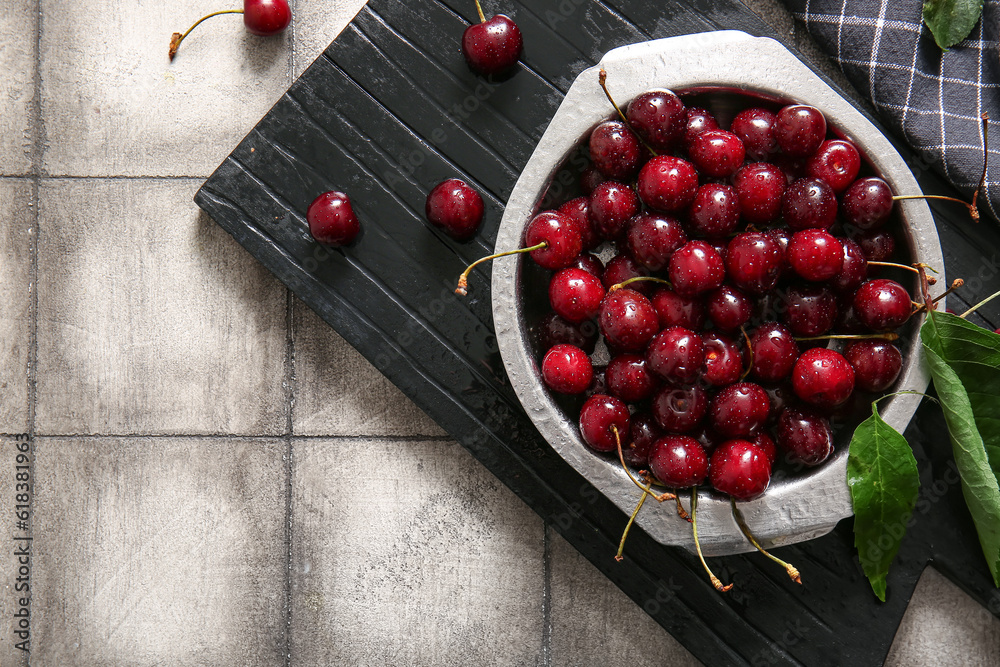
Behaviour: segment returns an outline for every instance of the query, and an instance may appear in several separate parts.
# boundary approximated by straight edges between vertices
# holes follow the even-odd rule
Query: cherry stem
[[[480,20],[483,23],[487,22],[479,0],[475,0],[475,3]]]
[[[751,532],[741,512],[738,508],[734,498],[730,497],[732,513],[742,532],[753,546],[761,553],[773,561],[785,568],[788,575],[793,581],[801,585],[802,583],[801,577],[797,568],[774,556],[763,549]]]
[[[679,494],[676,498],[677,513],[679,517],[685,520],[690,523],[692,522],[691,516],[688,513],[683,507]]]
[[[741,326],[740,329],[747,344],[748,358],[749,356],[747,369],[743,373],[740,379],[745,380],[751,372],[753,368],[753,363],[754,355],[751,340],[746,331],[745,327]]]
[[[184,33],[173,33],[168,54],[171,62],[174,59],[182,41],[201,23],[209,18],[223,14],[243,14],[244,10],[223,10],[211,13],[203,17],[196,22]]]
[[[607,291],[610,293],[636,282],[646,281],[660,283],[672,288],[672,284],[668,281],[664,279],[652,276],[637,276],[626,280],[611,286]]]
[[[960,318],[965,319],[969,315],[994,299],[1000,296],[1000,290],[991,295],[968,310],[959,316]]]
[[[623,453],[620,435],[616,426],[612,424],[610,428],[614,435],[617,447],[619,458],[623,469],[636,486],[650,495],[659,502],[675,498],[674,494],[666,493],[658,495],[649,491],[649,489],[652,485],[652,479],[645,487],[634,477],[624,461]]]
[[[455,293],[465,297],[468,292],[468,277],[472,270],[478,265],[487,261],[516,254],[520,254],[542,249],[549,247],[548,241],[544,241],[536,245],[526,248],[499,253],[481,258],[470,265],[466,269],[459,278],[457,287]]]
[[[973,203],[966,202],[958,198],[941,195],[896,195],[892,197],[893,201],[916,199],[938,200],[954,202],[965,206],[969,211],[970,216],[974,222],[979,222],[979,212],[975,204],[975,196],[978,192],[974,194]]]
[[[938,296],[933,298],[931,302],[932,304],[936,304],[947,296],[963,286],[964,286],[964,280],[960,278],[956,278],[952,283],[951,287]],[[918,304],[919,306],[915,312],[920,312],[926,309],[926,304]],[[930,283],[929,278],[928,281]]]
[[[919,270],[916,266],[912,266],[893,262],[871,261],[867,262],[867,266],[881,266],[898,268],[910,271],[919,274]],[[935,273],[939,273],[928,265],[922,265],[926,268],[929,269]]]
[[[693,486],[691,492],[691,521],[694,540],[698,556],[714,587],[721,592],[728,592],[733,586],[733,584],[723,585],[719,579],[714,574],[708,566],[703,555],[698,537],[696,516],[698,493],[698,486]]]
[[[619,562],[623,560],[623,552],[626,539],[638,513],[642,507],[647,497],[651,495],[649,488],[651,484],[646,487],[642,487],[644,492],[631,515],[622,535],[617,554],[616,553],[615,560]]]
[[[841,334],[827,335],[808,337],[797,337],[793,339],[798,342],[802,342],[826,340],[850,340],[879,339],[889,341],[895,341],[899,339],[899,335],[893,332],[885,332],[887,333],[859,334]]]
[[[599,83],[609,101],[613,106],[624,124],[630,131],[646,148],[654,156],[659,155],[637,132],[631,125],[611,94],[607,86],[607,72],[602,68],[599,72]]]

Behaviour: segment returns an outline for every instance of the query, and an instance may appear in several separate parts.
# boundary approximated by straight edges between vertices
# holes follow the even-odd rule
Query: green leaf
[[[959,43],[969,35],[979,19],[983,9],[983,0],[925,0],[923,7],[923,20],[930,30],[940,48],[945,50]]]
[[[976,527],[980,542],[995,584],[1000,588],[1000,484],[997,479],[1000,468],[1000,343],[1000,336],[969,323],[955,315],[932,312],[920,330],[924,350],[949,430],[955,461],[961,477],[963,493]]]
[[[919,474],[914,456],[904,437],[882,419],[872,403],[872,416],[858,425],[850,442],[847,475],[855,517],[854,527],[855,541],[862,567],[880,601],[885,601],[886,577],[891,563],[897,553],[917,499],[919,487]]]

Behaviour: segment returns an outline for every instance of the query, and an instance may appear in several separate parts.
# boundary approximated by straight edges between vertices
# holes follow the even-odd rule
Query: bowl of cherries
[[[773,40],[727,31],[665,39],[616,49],[576,79],[518,180],[507,205],[496,242],[497,258],[492,273],[493,314],[502,358],[514,389],[534,424],[559,455],[657,541],[716,556],[793,543],[823,535],[852,513],[847,477],[847,443],[876,398],[882,418],[902,432],[920,400],[928,383],[915,333],[924,316],[911,303],[919,284],[912,264],[943,267],[941,248],[927,203],[901,196],[921,193],[907,164],[879,130],[788,50]],[[674,502],[636,511],[637,500],[674,498]]]

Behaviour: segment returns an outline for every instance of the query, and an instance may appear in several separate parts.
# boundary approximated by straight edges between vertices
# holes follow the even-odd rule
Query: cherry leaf
[[[930,30],[938,46],[945,50],[959,43],[969,35],[979,19],[983,9],[983,0],[926,0],[923,5],[923,20]]]
[[[897,553],[917,499],[919,487],[919,475],[915,458],[905,438],[881,418],[873,402],[871,416],[858,425],[850,442],[847,469],[847,480],[850,490],[855,517],[854,525],[855,543],[862,567],[875,593],[881,601],[885,602],[886,578],[890,565]]]
[[[947,313],[931,312],[920,331],[923,348],[948,427],[955,461],[961,477],[963,494],[975,524],[980,542],[995,585],[1000,585],[1000,461],[1000,336]]]

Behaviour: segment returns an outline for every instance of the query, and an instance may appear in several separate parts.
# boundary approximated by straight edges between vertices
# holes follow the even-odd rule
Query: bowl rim
[[[598,70],[606,69],[617,99],[628,100],[649,89],[660,88],[679,90],[720,87],[817,106],[840,133],[855,142],[894,192],[921,192],[912,171],[890,142],[865,116],[779,42],[736,31],[714,31],[638,43],[609,51],[597,65],[582,72],[573,82],[513,188],[498,230],[496,252],[520,248],[524,227],[534,214],[559,166],[592,127],[609,116],[611,109],[598,83]],[[640,494],[619,466],[611,465],[584,446],[575,423],[564,414],[540,381],[540,374],[521,315],[518,287],[523,254],[496,259],[492,273],[492,307],[498,345],[511,385],[535,426],[554,450],[627,515],[631,513]],[[839,447],[833,458],[807,474],[778,481],[761,498],[739,505],[745,517],[764,546],[778,546],[811,539],[830,532],[839,521],[853,514],[846,478],[847,447]],[[702,493],[699,499],[699,535],[703,551],[710,556],[753,551],[732,517],[728,501]],[[923,199],[897,201],[911,257],[944,271],[943,254],[930,208]],[[674,516],[673,508],[641,512],[635,521],[657,542],[695,550],[689,525]],[[929,381],[918,336],[912,336],[896,391],[925,392]],[[922,399],[914,394],[900,394],[881,403],[881,417],[902,433]],[[740,71],[739,81],[731,75]]]

